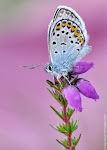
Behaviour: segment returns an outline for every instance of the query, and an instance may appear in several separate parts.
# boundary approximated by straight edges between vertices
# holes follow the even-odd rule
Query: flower
[[[76,111],[80,111],[81,112],[82,111],[81,100],[80,94],[78,90],[75,86],[71,85],[72,86],[66,86],[64,89],[64,95],[67,101]]]
[[[91,84],[90,82],[84,79],[80,78],[77,77],[78,74],[81,74],[86,72],[90,69],[93,68],[94,64],[93,62],[79,61],[81,62],[79,62],[75,65],[77,66],[73,68],[73,72],[70,74],[73,75],[74,79],[72,83],[71,81],[71,85],[67,85],[64,89],[64,94],[65,98],[70,105],[75,109],[77,110],[75,111],[80,111],[80,112],[82,111],[81,98],[80,93],[89,98],[91,98],[95,100],[96,102],[96,99],[99,99],[99,97],[95,89]],[[75,77],[76,74],[76,79]]]
[[[93,62],[88,62],[81,60],[83,61],[78,62],[76,65],[76,67],[73,67],[73,72],[76,73],[81,74],[86,72],[90,69],[93,68],[94,64]]]
[[[84,79],[80,79],[78,80],[77,81],[77,86],[82,94],[87,97],[89,98],[96,99],[94,100],[99,99],[99,97],[95,89],[91,84],[90,82]]]

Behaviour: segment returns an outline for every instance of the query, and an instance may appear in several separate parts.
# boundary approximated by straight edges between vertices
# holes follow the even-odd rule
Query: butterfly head
[[[53,74],[53,67],[52,63],[48,63],[46,67],[44,68],[47,73],[52,74]]]

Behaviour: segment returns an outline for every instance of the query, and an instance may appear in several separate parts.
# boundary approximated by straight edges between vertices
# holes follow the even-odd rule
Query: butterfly
[[[65,77],[68,73],[68,72],[72,72],[73,68],[76,64],[78,62],[87,54],[91,51],[91,46],[88,46],[87,43],[89,38],[87,32],[84,21],[82,19],[72,8],[65,6],[59,6],[56,10],[52,20],[51,21],[48,28],[48,46],[50,62],[47,64],[45,68],[44,68],[46,72],[55,76],[57,76],[57,79],[60,79],[61,76]],[[29,65],[30,69],[34,69],[35,68],[33,65]],[[40,66],[42,64],[36,64],[36,67]]]

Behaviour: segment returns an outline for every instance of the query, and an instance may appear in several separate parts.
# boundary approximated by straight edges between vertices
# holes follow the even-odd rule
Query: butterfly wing
[[[66,66],[70,63],[73,65],[88,53],[89,53],[91,49],[87,46],[88,38],[87,32],[84,21],[82,19],[74,10],[68,7],[64,6],[59,6],[57,9],[51,22],[48,29],[48,46],[50,57],[51,62],[56,65],[59,66],[63,66],[68,67]]]

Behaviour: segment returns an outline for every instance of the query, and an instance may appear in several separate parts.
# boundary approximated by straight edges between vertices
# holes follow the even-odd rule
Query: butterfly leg
[[[64,75],[63,76],[67,81],[70,85],[71,84],[68,78]]]
[[[61,75],[57,75],[57,79],[61,86],[62,86],[62,85],[59,79],[61,78]]]
[[[71,85],[71,83],[79,76],[77,74],[77,76],[69,81]]]

